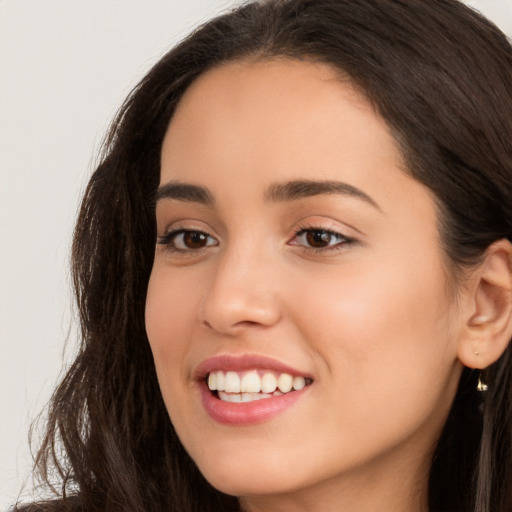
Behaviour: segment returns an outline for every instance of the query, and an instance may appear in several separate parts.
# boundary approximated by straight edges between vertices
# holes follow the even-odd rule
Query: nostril
[[[243,326],[245,326],[244,325],[249,327],[251,326],[255,326],[262,325],[257,322],[253,321],[246,320],[244,321],[238,322],[238,323],[234,325]]]
[[[241,329],[247,328],[250,329],[265,327],[265,324],[256,321],[246,320],[239,321],[234,323],[230,325],[222,325],[218,323],[212,323],[207,320],[203,320],[202,324],[206,328],[217,332],[221,332],[225,334],[235,334]]]

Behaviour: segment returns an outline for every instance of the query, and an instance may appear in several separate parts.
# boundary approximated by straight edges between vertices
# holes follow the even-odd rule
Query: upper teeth
[[[211,372],[208,377],[208,386],[210,390],[224,391],[230,393],[273,393],[277,389],[283,393],[286,393],[292,390],[299,390],[305,387],[306,383],[306,379],[301,376],[293,376],[287,373],[275,374],[268,371],[259,373],[256,369],[240,374],[233,371],[226,372],[222,371]]]

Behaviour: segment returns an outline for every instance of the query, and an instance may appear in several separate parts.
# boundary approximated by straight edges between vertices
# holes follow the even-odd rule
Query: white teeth
[[[296,376],[293,380],[293,389],[296,390],[300,390],[304,388],[306,384],[305,378],[300,376]]]
[[[240,388],[240,378],[236,372],[231,371],[226,373],[225,380],[225,391],[229,393],[240,393],[241,389]]]
[[[290,391],[293,387],[293,378],[290,374],[282,373],[277,380],[277,386],[281,392],[286,393]]]
[[[243,402],[244,403],[264,399],[274,396],[270,394],[258,393],[227,393],[222,391],[218,393],[219,399],[223,401],[235,403]]]
[[[259,376],[256,371],[252,371],[243,375],[240,386],[240,390],[243,394],[245,392],[252,393],[259,393],[261,389],[261,381]]]
[[[213,372],[209,374],[208,379],[208,386],[211,391],[217,390],[217,377],[216,373],[213,373]]]
[[[252,397],[252,393],[241,393],[241,402],[249,402],[255,399]]]
[[[208,376],[207,381],[208,388],[212,391],[225,392],[223,400],[230,401],[240,401],[240,400],[232,398],[231,394],[237,394],[248,395],[246,398],[242,397],[241,401],[249,401],[274,396],[279,396],[290,391],[303,389],[308,383],[305,377],[299,376],[295,376],[285,373],[277,374],[267,371],[261,375],[256,369],[240,374],[234,371],[230,371],[226,372],[222,371],[211,372]]]
[[[237,393],[235,393],[228,395],[229,397],[229,401],[233,403],[240,403],[242,400],[241,394]]]
[[[261,390],[265,393],[273,393],[275,390],[277,386],[277,380],[273,373],[265,373],[261,379]]]
[[[255,393],[241,393],[241,402],[249,402],[262,399],[267,398],[271,395],[262,394],[258,392],[253,392]]]
[[[219,391],[224,391],[225,389],[225,376],[224,372],[220,371],[219,371],[215,373],[216,377],[216,389]]]
[[[219,397],[224,401],[235,403],[237,403],[241,402],[241,395],[237,393],[232,393],[234,394],[223,392],[219,392]]]

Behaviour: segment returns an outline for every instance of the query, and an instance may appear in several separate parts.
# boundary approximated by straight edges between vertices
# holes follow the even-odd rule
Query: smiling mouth
[[[294,376],[288,373],[279,373],[267,370],[252,370],[243,372],[227,371],[218,370],[210,372],[206,378],[206,384],[213,395],[221,401],[235,403],[244,403],[281,396],[291,393],[295,391],[299,391],[313,383],[311,378],[300,376]]]

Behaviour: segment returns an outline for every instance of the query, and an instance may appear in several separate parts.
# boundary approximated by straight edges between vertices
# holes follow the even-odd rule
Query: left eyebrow
[[[347,183],[336,181],[320,181],[298,180],[279,184],[275,184],[269,187],[264,195],[266,199],[273,202],[286,202],[319,195],[324,195],[339,194],[357,198],[366,202],[380,211],[382,211],[379,205],[371,197],[361,190]]]

